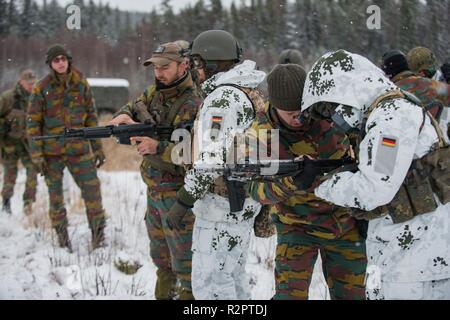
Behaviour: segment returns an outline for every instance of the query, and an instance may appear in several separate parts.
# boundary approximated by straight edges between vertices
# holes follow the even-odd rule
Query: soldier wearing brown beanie
[[[251,184],[249,190],[251,197],[266,206],[270,207],[268,211],[272,213],[269,220],[275,224],[277,232],[276,269],[276,293],[273,299],[307,299],[315,263],[319,252],[324,259],[322,264],[330,290],[331,299],[365,299],[364,280],[366,265],[366,258],[364,240],[359,233],[354,218],[341,215],[337,207],[316,198],[312,191],[315,179],[319,174],[313,167],[306,164],[314,162],[308,159],[339,159],[348,153],[348,139],[325,120],[315,120],[300,122],[298,118],[301,112],[302,95],[306,77],[305,70],[296,64],[276,65],[267,77],[269,101],[264,112],[259,112],[250,132],[257,132],[261,130],[279,130],[279,142],[259,139],[258,146],[266,144],[271,153],[278,153],[279,160],[288,160],[304,156],[305,169],[300,173],[270,181],[258,181]],[[303,194],[297,190],[307,190]]]

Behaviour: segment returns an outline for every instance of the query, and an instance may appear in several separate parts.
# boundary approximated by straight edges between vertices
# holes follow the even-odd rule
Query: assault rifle
[[[290,176],[294,176],[304,169],[304,159],[294,159],[292,160],[262,161],[255,163],[246,162],[241,164],[226,164],[220,167],[202,168],[196,168],[195,171],[204,172],[215,172],[222,173],[226,184],[227,192],[230,205],[230,211],[234,213],[242,211],[246,196],[244,188],[245,183],[251,181],[272,181],[279,178]],[[319,171],[320,175],[324,175],[344,166],[356,166],[356,161],[349,157],[339,159],[323,159],[313,160],[313,163]],[[278,169],[275,174],[269,175],[265,174],[269,168],[274,165],[278,165]]]
[[[70,129],[66,128],[63,134],[32,137],[32,140],[37,141],[41,140],[62,139],[91,139],[108,138],[112,136],[117,138],[118,143],[127,145],[131,144],[130,138],[138,136],[156,137],[168,137],[169,139],[175,129],[173,126],[161,126],[153,124],[145,124],[137,123],[139,124],[122,125],[114,126],[116,125],[111,125],[100,127],[89,127],[74,129]]]

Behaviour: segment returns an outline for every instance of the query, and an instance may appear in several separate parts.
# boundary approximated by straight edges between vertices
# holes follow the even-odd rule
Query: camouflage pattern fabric
[[[425,300],[450,300],[450,279],[439,280],[424,282],[404,282],[400,283],[384,282],[380,290],[374,291],[371,290],[367,291],[367,296],[368,300]]]
[[[175,285],[176,280],[179,279],[181,288],[192,293],[191,284],[191,275],[192,253],[191,251],[193,226],[195,218],[191,211],[184,217],[183,222],[186,226],[180,231],[170,230],[167,224],[167,213],[176,200],[176,191],[159,192],[148,189],[147,200],[147,210],[145,218],[146,225],[150,242],[150,255],[158,270],[157,284],[155,293],[156,299],[169,299],[170,289],[176,290]]]
[[[11,199],[13,195],[14,187],[16,180],[18,172],[18,161],[22,161],[22,163],[26,170],[26,181],[25,190],[23,196],[24,205],[30,204],[35,202],[36,198],[37,178],[37,173],[31,160],[27,152],[24,148],[20,149],[20,147],[16,146],[16,150],[14,154],[8,153],[4,153],[3,157],[4,173],[4,183],[2,191],[2,199]]]
[[[145,220],[150,242],[150,255],[157,268],[157,280],[155,295],[157,299],[170,299],[174,290],[178,292],[178,299],[192,298],[191,279],[191,265],[192,255],[191,248],[194,219],[193,214],[188,214],[183,221],[186,227],[182,231],[175,233],[168,228],[166,215],[176,199],[176,192],[183,184],[185,169],[172,163],[171,154],[175,144],[167,140],[163,140],[159,137],[153,137],[159,141],[156,156],[144,156],[140,169],[142,177],[147,186],[147,211]],[[143,102],[149,113],[163,125],[171,125],[175,127],[192,127],[195,118],[202,101],[189,72],[184,77],[168,88],[158,89],[153,85],[146,89],[142,95],[121,108],[117,114],[127,114],[136,121],[143,122],[140,118],[138,107],[138,101]],[[170,165],[165,170],[153,166],[155,158]],[[179,108],[172,120],[169,115],[178,104]],[[180,282],[180,288],[174,288],[177,278]]]
[[[450,86],[443,82],[423,77],[418,76],[409,71],[406,71],[399,74],[391,80],[402,89],[414,94],[430,112],[435,118],[438,114],[439,108],[436,106],[442,103],[443,110],[439,116],[439,124],[444,134],[448,134],[444,137],[449,144],[450,138],[448,135],[450,119]]]
[[[83,200],[84,200],[90,228],[95,233],[99,230],[103,230],[105,223],[105,215],[103,209],[99,182],[92,152],[102,150],[101,140],[72,140],[54,139],[43,141],[29,141],[30,151],[32,159],[45,158],[46,165],[45,180],[49,190],[50,202],[49,213],[53,227],[58,228],[62,226],[67,226],[67,220],[62,187],[63,169],[67,167],[81,190]],[[38,82],[33,89],[28,107],[27,133],[29,137],[43,135],[62,134],[65,128],[77,128],[98,126],[97,111],[88,83],[79,71],[71,66],[71,71],[63,81],[53,71]]]
[[[364,138],[358,146],[358,171],[337,173],[315,189],[315,195],[336,205],[369,211],[389,203],[399,190],[414,159],[420,159],[435,150],[439,138],[429,116],[424,116],[422,108],[404,99],[398,98],[381,101],[375,110],[368,115],[365,127],[366,133]],[[432,284],[439,280],[450,279],[450,241],[448,235],[448,228],[450,221],[450,203],[438,205],[437,209],[426,214],[419,215],[406,222],[394,224],[390,215],[369,221],[366,246],[368,260],[366,289],[370,292],[369,297],[383,291],[383,286],[388,283],[397,284],[397,297],[407,299],[410,295],[410,287],[400,284],[418,282],[432,289]],[[350,127],[358,129],[363,121],[364,114],[377,99],[387,93],[399,89],[371,62],[362,56],[342,50],[323,55],[314,65],[308,74],[303,97],[302,110],[306,110],[320,102],[343,104],[336,108],[336,112]],[[429,291],[422,298],[427,299],[433,296],[433,292]]]
[[[325,276],[333,299],[365,299],[364,280],[366,262],[364,240],[359,234],[354,219],[347,215],[341,215],[339,209],[311,194],[297,191],[292,176],[277,179],[272,182],[253,182],[250,186],[250,193],[254,199],[266,205],[274,206],[272,218],[276,223],[278,239],[276,262],[276,278],[277,282],[275,299],[307,299],[314,265],[317,258],[317,250],[321,251],[322,256],[329,259],[323,259]],[[281,160],[296,158],[300,155],[308,155],[320,159],[338,159],[346,155],[349,147],[349,139],[324,120],[316,120],[306,124],[299,130],[291,130],[281,123],[274,108],[267,104],[265,111],[258,113],[257,119],[252,126],[253,131],[280,129],[280,142],[278,150],[273,150],[274,146],[271,142],[259,140],[259,144],[265,143],[268,149],[277,154]]]
[[[273,182],[253,182],[250,186],[250,194],[256,200],[266,205],[275,205],[281,221],[286,224],[295,225],[305,225],[310,226],[309,234],[324,239],[333,239],[341,236],[355,226],[355,220],[349,217],[339,220],[332,214],[335,209],[332,205],[316,197],[312,194],[297,192],[292,176],[290,176],[281,178]],[[259,112],[256,120],[251,127],[254,131],[280,129],[280,138],[279,149],[271,151],[278,154],[280,160],[292,159],[302,155],[309,155],[314,158],[321,159],[338,159],[346,155],[349,147],[349,141],[347,137],[332,127],[328,121],[316,121],[308,126],[294,131],[287,128],[282,125],[273,107],[267,106],[265,111]],[[272,144],[260,139],[259,144],[267,144],[268,151],[272,149]]]
[[[93,230],[103,229],[105,226],[105,214],[102,205],[102,201],[100,189],[100,181],[98,179],[93,157],[90,153],[82,156],[67,156],[61,157],[49,156],[45,157],[46,163],[45,180],[48,187],[50,199],[50,204],[49,213],[53,227],[67,226],[67,220],[63,194],[63,171],[66,166],[77,184],[81,191],[81,195],[86,207],[86,211],[90,229]]]
[[[95,105],[90,88],[86,80],[79,71],[72,67],[72,71],[68,75],[66,81],[60,81],[57,76],[53,72],[36,83],[31,95],[28,110],[27,133],[29,137],[44,135],[51,135],[62,134],[65,128],[77,128],[98,126],[98,119]],[[57,156],[66,155],[71,156],[88,154],[91,146],[93,152],[101,149],[102,145],[100,140],[74,140],[52,139],[54,140],[36,141],[30,140],[29,143],[32,158],[39,158],[43,156]]]
[[[194,168],[188,171],[184,180],[185,186],[177,193],[180,200],[187,204],[194,204],[193,211],[196,218],[194,228],[193,242],[192,283],[193,293],[196,299],[220,300],[225,299],[251,299],[248,278],[245,268],[245,262],[247,258],[250,238],[254,222],[254,216],[259,212],[261,205],[249,197],[246,198],[242,210],[238,212],[230,212],[230,205],[228,199],[215,193],[216,180],[223,176],[217,172],[200,172],[196,168],[219,166],[226,161],[225,157],[234,147],[234,139],[236,135],[245,131],[251,124],[262,100],[259,94],[248,94],[239,88],[255,89],[264,79],[265,73],[256,69],[256,63],[248,59],[227,71],[216,74],[202,83],[202,91],[207,94],[199,114],[194,140],[194,144],[198,147],[198,156],[194,154]]]
[[[27,142],[25,138],[17,139],[10,136],[9,131],[14,124],[24,124],[28,101],[30,94],[25,91],[18,82],[14,89],[9,90],[3,93],[0,97],[0,143],[4,169],[4,183],[2,193],[3,200],[12,198],[18,170],[18,161],[22,161],[22,163],[26,169],[26,187],[23,196],[25,206],[35,201],[37,181],[37,174],[34,168],[27,150]],[[16,129],[22,132],[21,136],[25,137],[26,129],[24,126]],[[11,118],[11,111],[15,108],[19,111]],[[15,117],[20,117],[20,119],[16,119]]]
[[[171,125],[177,128],[185,126],[192,127],[195,118],[202,101],[189,72],[178,85],[166,89],[156,90],[154,85],[147,88],[141,96],[122,107],[116,115],[127,114],[136,121],[143,122],[143,120],[139,119],[136,102],[141,101],[146,105],[149,113],[153,115],[156,113],[163,123],[165,118],[169,113],[171,107],[181,98],[183,102],[173,120],[170,124],[164,123],[164,125]],[[166,191],[177,190],[183,185],[184,173],[184,169],[171,163],[171,154],[175,144],[167,139],[160,141],[157,148],[158,153],[157,156],[165,162],[172,165],[171,172],[164,171],[153,168],[147,156],[145,156],[141,165],[141,174],[148,187],[155,191]],[[160,139],[156,136],[155,139]]]
[[[276,275],[276,293],[273,299],[280,300],[300,300],[307,299],[315,263],[320,252],[322,260],[322,267],[329,289],[331,300],[365,300],[365,276],[367,260],[365,249],[365,242],[355,227],[339,238],[326,240],[311,236],[307,226],[291,225],[282,223],[279,219],[275,217],[277,230]]]

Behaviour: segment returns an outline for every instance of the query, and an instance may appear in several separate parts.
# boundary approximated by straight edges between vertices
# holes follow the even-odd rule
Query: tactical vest
[[[156,90],[156,86],[154,85],[150,87],[148,96],[151,101],[148,107],[141,101],[137,101],[135,105],[135,111],[136,117],[140,122],[166,126],[173,126],[173,122],[178,114],[182,105],[190,98],[192,91],[190,90],[186,90],[176,99],[174,103],[160,103],[160,99],[161,93]],[[143,166],[149,166],[163,172],[169,172],[170,174],[177,175],[183,174],[184,170],[180,167],[176,167],[171,163],[164,162],[159,155],[144,155]],[[171,136],[160,136],[159,139],[170,140]]]
[[[358,219],[372,220],[389,214],[394,223],[402,223],[412,219],[418,215],[430,213],[436,210],[439,205],[436,201],[434,194],[438,197],[440,203],[445,204],[450,203],[450,148],[446,144],[441,130],[436,120],[422,105],[416,97],[406,92],[400,91],[392,91],[378,98],[371,106],[365,114],[363,128],[365,127],[365,123],[370,115],[383,101],[398,98],[403,98],[413,103],[422,107],[424,118],[421,130],[424,124],[426,115],[430,116],[431,122],[437,133],[439,138],[438,146],[436,150],[427,154],[422,158],[413,161],[405,179],[396,195],[389,204],[379,207],[371,211],[364,211],[353,208],[351,214]],[[365,135],[364,131],[360,136],[357,146],[361,142]]]
[[[8,137],[19,140],[25,138],[26,122],[26,113],[21,107],[21,97],[17,92],[14,96],[14,100],[12,109],[6,117],[7,135]]]

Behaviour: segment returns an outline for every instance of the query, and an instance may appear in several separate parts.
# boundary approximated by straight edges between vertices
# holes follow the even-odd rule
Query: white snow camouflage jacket
[[[359,167],[357,172],[344,172],[336,174],[330,179],[321,184],[315,191],[316,196],[341,206],[358,208],[367,211],[389,203],[395,196],[405,178],[412,161],[422,157],[434,149],[439,138],[428,116],[424,118],[422,109],[406,100],[397,98],[382,101],[370,115],[365,126],[366,134],[359,147]],[[404,223],[394,224],[389,216],[370,221],[367,242],[368,268],[374,264],[381,272],[384,281],[401,282],[427,281],[450,278],[450,238],[449,234],[450,216],[450,204],[445,205],[441,204],[435,212],[418,216]],[[303,97],[302,110],[306,110],[315,103],[323,101],[345,105],[336,109],[353,128],[362,124],[362,115],[378,97],[389,91],[399,89],[385,77],[382,71],[364,57],[341,50],[324,55],[319,59],[308,74]]]
[[[249,88],[255,88],[265,79],[265,72],[255,70],[255,62],[247,60],[228,71],[216,74],[202,84],[202,89],[207,95],[199,112],[196,131],[194,137],[198,155],[194,155],[194,169],[187,172],[185,179],[185,186],[178,193],[180,198],[186,197],[186,192],[192,200],[198,200],[193,210],[196,215],[210,221],[228,221],[232,220],[241,221],[243,217],[223,217],[230,214],[228,199],[210,193],[209,191],[214,182],[221,174],[216,172],[201,172],[202,168],[220,167],[225,163],[236,134],[243,134],[253,121],[256,113],[251,102],[245,93],[234,86]],[[248,214],[249,218],[260,210],[260,204],[248,197],[244,205],[243,215]]]

